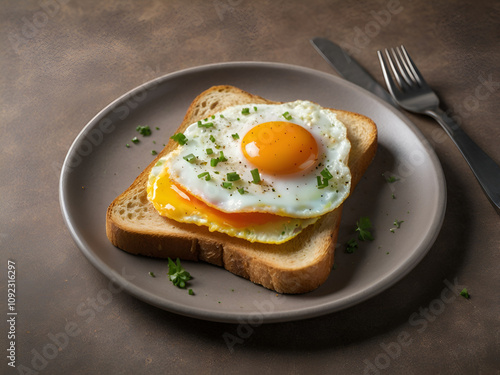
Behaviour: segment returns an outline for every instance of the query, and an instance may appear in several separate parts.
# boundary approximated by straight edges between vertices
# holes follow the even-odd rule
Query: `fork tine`
[[[389,67],[385,60],[384,55],[383,57],[382,51],[378,50],[377,53],[382,70],[384,78],[384,79],[389,90],[392,95],[395,96],[398,91],[398,89],[389,71]],[[390,65],[391,63],[391,68],[394,69],[392,65],[392,63],[389,58]],[[385,51],[387,55],[387,48]]]
[[[396,81],[400,88],[401,86],[402,88],[402,83],[401,78],[393,62],[393,60],[390,54],[388,49],[384,49],[386,50],[384,51],[393,75],[396,80]]]
[[[401,49],[407,64],[408,70],[413,75],[415,82],[416,82],[421,86],[426,85],[426,82],[408,53],[403,45],[401,45]]]
[[[392,48],[391,47],[391,52],[394,60],[397,65],[399,74],[403,79],[405,81],[403,82],[400,77],[399,82],[402,89],[404,86],[404,82],[409,86],[413,85],[412,84],[412,83],[406,72],[405,68],[401,65],[403,64],[404,66],[404,63],[401,58],[401,55],[398,49],[396,47],[396,51]]]
[[[409,67],[407,62],[402,52],[400,47],[396,47],[397,57],[398,55],[398,62],[402,63],[399,66],[400,70],[407,84],[410,86],[417,82],[414,78],[413,74],[410,68]]]

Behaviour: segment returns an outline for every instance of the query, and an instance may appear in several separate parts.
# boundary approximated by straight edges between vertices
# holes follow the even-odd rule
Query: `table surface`
[[[382,84],[376,50],[404,43],[430,84],[438,91],[443,102],[470,136],[494,159],[500,163],[500,64],[500,2],[491,1],[457,2],[450,0],[432,3],[420,1],[256,1],[234,0],[192,1],[72,1],[68,0],[8,1],[1,3],[1,152],[0,303],[3,319],[8,319],[7,293],[8,259],[16,263],[16,310],[15,339],[8,339],[9,322],[2,324],[2,372],[63,374],[179,373],[311,373],[497,374],[500,369],[500,301],[499,297],[500,221],[454,144],[444,136],[439,143],[431,141],[440,131],[432,120],[411,114],[407,115],[430,141],[443,167],[447,185],[447,207],[442,229],[433,247],[417,267],[395,285],[374,298],[337,313],[301,321],[250,326],[202,321],[160,310],[124,293],[115,293],[109,304],[95,302],[99,294],[110,282],[91,265],[75,245],[63,221],[58,200],[59,170],[70,145],[86,123],[107,104],[131,89],[157,76],[204,64],[235,61],[268,61],[292,64],[334,74],[332,68],[310,47],[309,38],[324,35],[346,48]],[[443,305],[448,283],[467,288],[472,298],[455,298]],[[5,352],[15,342],[16,369],[9,367]]]

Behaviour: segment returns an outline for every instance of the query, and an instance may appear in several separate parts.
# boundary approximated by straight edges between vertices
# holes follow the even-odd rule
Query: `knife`
[[[389,93],[360,65],[339,46],[327,39],[319,37],[317,37],[310,40],[311,43],[318,52],[339,74],[347,80],[354,83],[363,88],[373,93],[395,107],[399,108]]]

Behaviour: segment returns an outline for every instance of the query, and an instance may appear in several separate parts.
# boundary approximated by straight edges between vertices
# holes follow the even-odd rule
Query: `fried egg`
[[[317,221],[320,216],[337,208],[349,196],[351,175],[347,165],[350,148],[344,124],[338,120],[334,113],[308,101],[296,101],[292,103],[243,105],[230,107],[219,113],[189,126],[184,133],[173,137],[180,143],[176,149],[158,161],[157,165],[152,169],[148,183],[148,197],[160,214],[178,221],[208,226],[211,231],[218,231],[252,241],[272,243],[281,243],[294,237],[303,229]]]

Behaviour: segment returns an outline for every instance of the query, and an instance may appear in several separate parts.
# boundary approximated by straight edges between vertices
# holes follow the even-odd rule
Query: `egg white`
[[[350,143],[347,138],[345,125],[337,119],[336,115],[314,103],[306,101],[297,101],[289,103],[265,105],[263,104],[234,106],[226,109],[213,117],[202,121],[202,124],[213,123],[210,127],[200,127],[197,122],[189,126],[184,133],[188,141],[165,157],[163,166],[168,169],[170,176],[180,185],[207,204],[224,212],[265,212],[289,217],[302,218],[318,217],[338,207],[349,196],[351,175],[347,165],[350,148]],[[314,137],[319,147],[320,152],[318,164],[309,170],[291,175],[275,176],[260,172],[261,183],[251,183],[253,179],[250,171],[256,167],[248,163],[241,150],[241,142],[247,132],[257,125],[268,121],[288,121],[282,116],[286,111],[290,114],[292,122],[307,129]],[[326,187],[319,189],[317,183],[317,178],[325,167],[333,176]],[[233,182],[230,190],[222,186],[227,180],[227,173],[236,172],[242,179]],[[211,159],[219,157],[221,151],[227,160],[211,167]],[[197,177],[207,171],[210,176],[210,181]],[[244,194],[239,194],[238,189],[244,189]],[[206,149],[212,149],[212,154],[207,153]],[[186,161],[191,158],[191,162]]]

